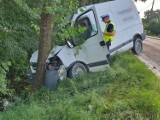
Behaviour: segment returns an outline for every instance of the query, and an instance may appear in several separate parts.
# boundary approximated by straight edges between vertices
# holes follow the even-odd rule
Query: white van
[[[74,14],[71,20],[76,22],[72,25],[84,25],[88,28],[82,36],[85,40],[81,46],[81,50],[80,48],[77,55],[76,39],[71,39],[66,41],[66,45],[62,46],[57,46],[52,49],[51,53],[48,58],[48,63],[46,69],[46,85],[52,88],[56,83],[58,79],[62,80],[68,76],[74,78],[78,76],[87,72],[93,72],[105,70],[109,64],[108,60],[106,56],[110,53],[112,55],[117,52],[124,51],[132,49],[136,54],[140,54],[142,50],[142,42],[146,37],[143,30],[143,26],[141,21],[137,10],[132,0],[118,0],[114,0],[116,1],[111,1],[98,4],[91,5],[86,7],[84,7],[85,11]],[[102,31],[104,31],[106,24],[102,21],[101,16],[106,14],[109,15],[111,20],[114,24],[116,31],[115,39],[110,47],[110,50],[107,49],[106,45],[102,44],[104,40],[103,38]],[[32,80],[36,72],[36,68],[38,56],[38,51],[36,51],[32,56],[30,60],[30,71],[28,75]]]

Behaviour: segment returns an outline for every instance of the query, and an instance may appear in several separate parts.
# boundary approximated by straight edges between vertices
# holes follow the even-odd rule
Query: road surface
[[[140,60],[146,64],[149,68],[150,69],[158,76],[160,77],[160,39],[153,38],[151,37],[147,37],[143,42],[143,51],[140,56],[137,57],[141,59]]]

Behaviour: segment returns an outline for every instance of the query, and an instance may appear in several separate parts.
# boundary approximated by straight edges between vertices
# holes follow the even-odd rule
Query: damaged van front
[[[63,80],[68,76],[72,78],[75,78],[82,75],[83,74],[87,73],[89,70],[88,66],[84,63],[86,63],[85,59],[81,53],[82,56],[77,55],[77,56],[75,55],[76,51],[74,48],[75,46],[71,43],[74,41],[70,40],[70,41],[68,40],[64,46],[55,46],[51,51],[46,61],[45,68],[45,76],[44,83],[45,81],[45,86],[50,89],[54,89],[56,87],[57,83],[59,80]],[[33,53],[31,58],[30,61],[30,65],[28,73],[28,77],[30,84],[33,84],[34,82],[35,77],[36,73],[38,56],[38,51],[37,51]],[[77,59],[80,58],[79,60]]]
[[[49,88],[50,88],[54,87],[57,83],[58,80],[62,80],[66,78],[67,74],[67,71],[65,65],[64,66],[61,60],[57,55],[63,48],[65,46],[57,46],[53,48],[51,52],[46,61],[45,69],[46,69],[45,81],[45,85]],[[33,53],[30,60],[30,66],[28,72],[28,79],[31,85],[32,84],[33,84],[35,78],[37,66],[38,52],[39,51],[37,51]]]

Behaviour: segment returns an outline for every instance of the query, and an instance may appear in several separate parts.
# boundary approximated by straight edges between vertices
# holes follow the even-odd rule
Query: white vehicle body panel
[[[55,46],[51,51],[51,52],[48,57],[49,59],[51,57],[58,52],[64,47],[62,46]],[[38,50],[34,52],[31,57],[30,62],[30,63],[34,62],[33,63],[37,62],[38,58]]]

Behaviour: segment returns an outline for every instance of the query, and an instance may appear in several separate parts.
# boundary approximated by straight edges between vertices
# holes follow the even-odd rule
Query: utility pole
[[[155,0],[153,0],[151,11],[153,11],[153,7],[154,7]]]

